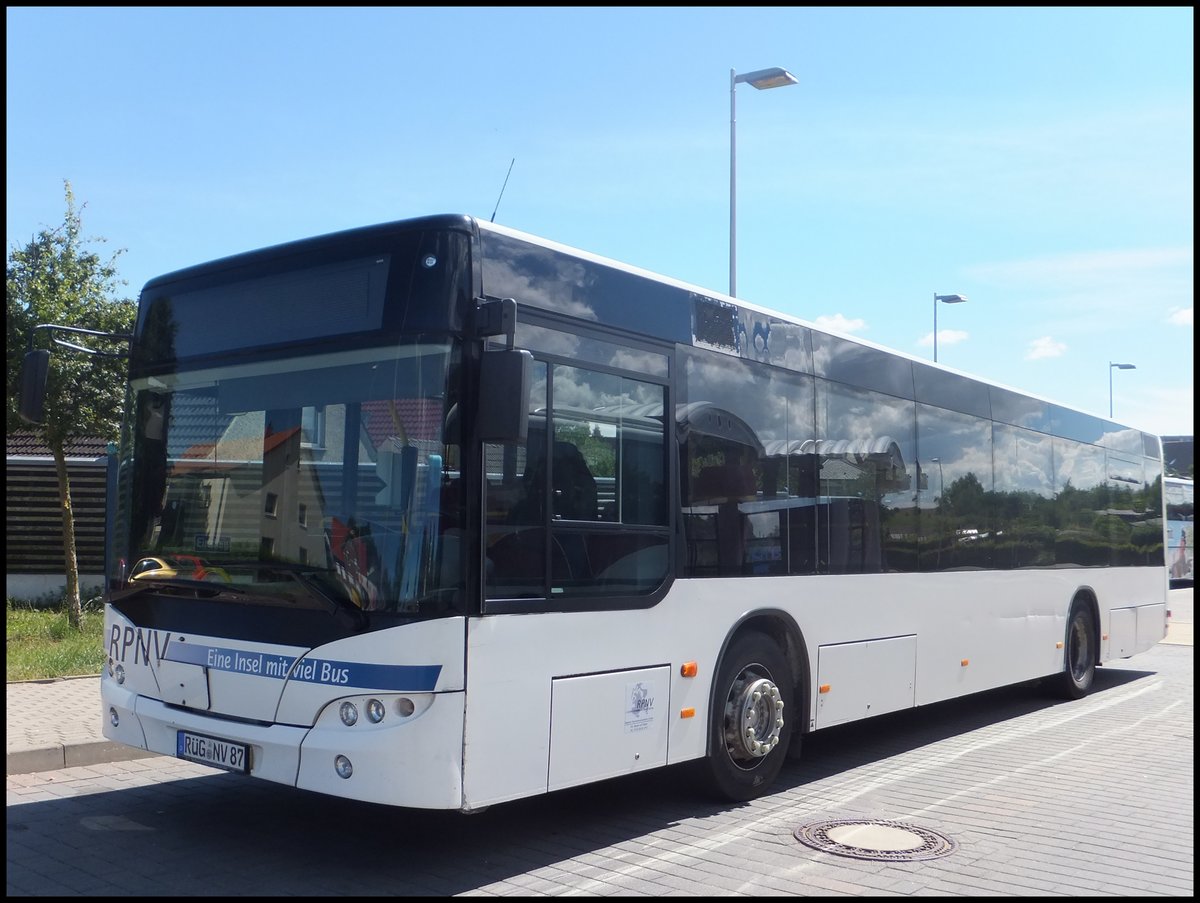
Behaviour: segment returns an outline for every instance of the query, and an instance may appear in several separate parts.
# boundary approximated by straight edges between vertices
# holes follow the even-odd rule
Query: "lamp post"
[[[736,119],[735,106],[736,86],[740,83],[747,83],[756,89],[763,90],[797,84],[799,80],[785,69],[774,67],[738,75],[732,68],[730,72],[730,259],[729,267],[730,296],[736,296]]]
[[[933,359],[937,363],[937,317],[938,303],[954,304],[967,302],[969,298],[958,294],[939,295],[941,294],[933,293],[934,305],[933,343],[934,354]]]
[[[1109,414],[1110,420],[1113,416],[1113,385],[1112,374],[1114,369],[1127,370],[1136,369],[1136,365],[1128,363],[1119,363],[1109,362],[1109,399],[1110,403],[1109,408]]]

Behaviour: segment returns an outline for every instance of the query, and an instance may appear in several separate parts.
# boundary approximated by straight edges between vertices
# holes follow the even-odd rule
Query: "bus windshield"
[[[133,382],[121,453],[121,509],[117,537],[120,574],[131,586],[154,586],[164,591],[203,590],[249,604],[352,607],[366,612],[431,613],[448,610],[461,584],[458,449],[445,434],[453,399],[449,386],[457,349],[446,341],[416,340],[382,347],[216,366],[140,378]]]

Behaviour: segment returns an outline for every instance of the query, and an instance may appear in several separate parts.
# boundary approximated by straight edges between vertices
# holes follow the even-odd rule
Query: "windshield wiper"
[[[133,596],[150,590],[159,591],[185,591],[181,594],[210,598],[223,594],[246,595],[246,590],[229,584],[183,578],[140,578],[128,581],[122,589],[110,593],[110,600],[115,601]]]
[[[334,590],[337,583],[333,584],[318,578],[334,574],[327,569],[298,564],[282,562],[256,563],[258,570],[268,572],[277,571],[300,585],[308,594],[329,606],[332,615],[351,613],[354,624],[361,629],[366,627],[369,621],[368,615],[353,602],[346,593]]]

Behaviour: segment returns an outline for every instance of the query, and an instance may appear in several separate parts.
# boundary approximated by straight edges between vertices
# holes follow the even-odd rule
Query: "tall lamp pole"
[[[731,68],[730,75],[730,233],[729,296],[736,296],[736,123],[735,100],[737,83],[747,83],[757,89],[761,90],[798,84],[798,79],[785,69],[776,67],[751,72],[739,75]]]
[[[937,363],[937,338],[938,334],[937,327],[937,321],[938,303],[954,304],[967,302],[969,299],[963,295],[955,294],[940,295],[935,292],[933,296],[934,303],[933,307],[934,311],[933,328],[933,359]]]
[[[937,499],[939,506],[944,495],[944,477],[941,459],[938,457],[931,458],[931,463],[937,463],[939,471],[939,493]]]
[[[1136,365],[1128,363],[1115,363],[1110,361],[1109,366],[1109,414],[1110,420],[1113,416],[1113,380],[1112,378],[1113,370],[1118,369],[1123,370],[1136,369]]]

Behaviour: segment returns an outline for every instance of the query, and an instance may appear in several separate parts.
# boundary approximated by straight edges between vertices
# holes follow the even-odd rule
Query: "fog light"
[[[113,727],[117,727],[119,724],[119,716],[117,711],[114,707],[110,707],[109,714],[110,722]]]
[[[355,705],[348,701],[346,701],[341,704],[339,712],[341,719],[346,726],[352,726],[358,721],[358,711]]]
[[[338,754],[335,759],[335,769],[339,777],[346,779],[351,778],[353,771],[353,766],[349,759],[343,755]]]
[[[415,703],[410,699],[402,696],[397,702],[397,712],[403,717],[407,717],[413,714],[415,710]]]
[[[116,682],[120,685],[125,682],[125,670],[123,665],[117,664],[115,670],[115,676]]]
[[[382,721],[385,715],[385,707],[380,700],[373,698],[368,700],[366,707],[366,714],[370,722],[376,724]]]

